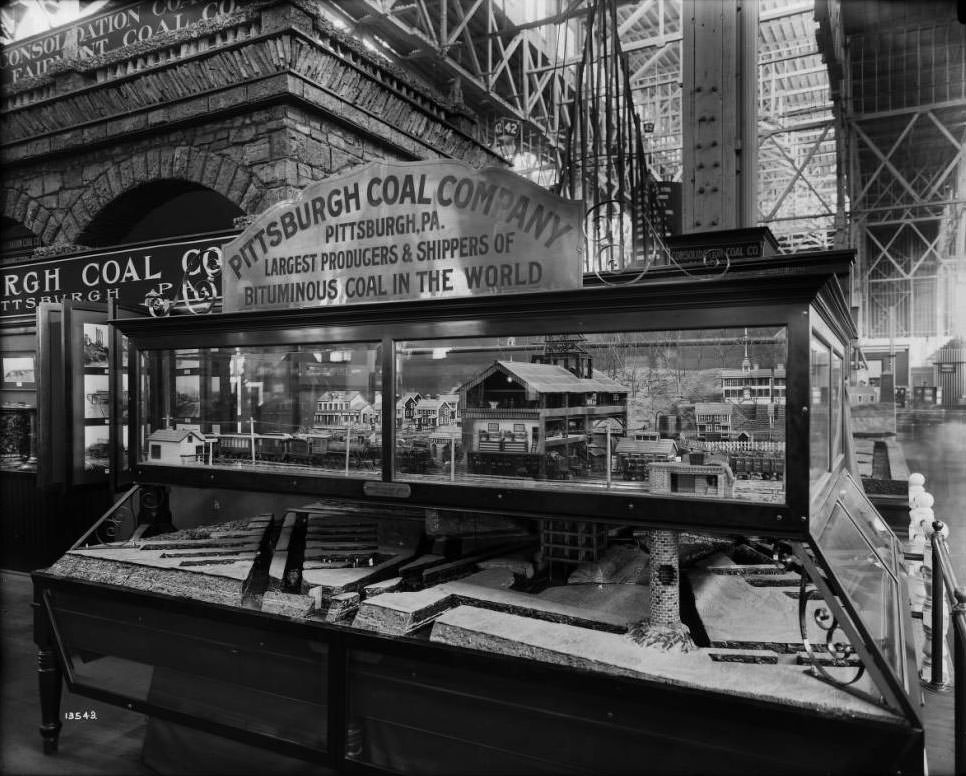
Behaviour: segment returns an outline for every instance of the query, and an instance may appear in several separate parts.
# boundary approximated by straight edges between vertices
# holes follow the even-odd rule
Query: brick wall
[[[0,159],[6,169],[0,194],[0,214],[26,226],[46,245],[76,244],[93,218],[109,203],[143,183],[169,179],[188,181],[213,189],[251,216],[280,200],[293,197],[309,183],[366,161],[381,159],[406,160],[439,157],[458,158],[475,167],[501,161],[477,140],[464,112],[387,64],[381,63],[314,15],[310,6],[297,2],[262,3],[217,24],[183,29],[177,38],[164,35],[94,60],[68,60],[47,76],[28,80],[3,95],[0,113],[3,128]]]

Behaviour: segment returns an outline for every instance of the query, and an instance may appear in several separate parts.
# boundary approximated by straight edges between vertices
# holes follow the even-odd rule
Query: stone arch
[[[22,225],[39,238],[42,244],[50,244],[56,231],[56,225],[52,218],[53,212],[21,188],[5,187],[0,192],[2,199],[2,208],[0,214]]]
[[[122,195],[139,186],[165,180],[181,180],[207,188],[221,195],[249,215],[259,211],[265,190],[255,176],[227,156],[183,145],[171,148],[154,148],[130,154],[119,163],[111,164],[86,187],[66,209],[61,228],[61,240],[74,243],[101,210]]]

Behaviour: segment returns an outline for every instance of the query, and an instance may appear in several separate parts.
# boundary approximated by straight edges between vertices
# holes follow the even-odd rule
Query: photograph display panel
[[[129,342],[127,337],[117,332],[118,351],[117,356],[117,372],[114,377],[114,388],[116,394],[114,423],[112,429],[114,437],[113,446],[117,455],[115,465],[120,475],[129,472],[130,464],[128,456],[129,438],[129,376],[128,372],[129,350]]]
[[[186,349],[142,352],[141,426],[139,430],[139,461],[150,464],[239,468],[263,471],[340,474],[352,477],[379,478],[381,473],[381,387],[379,347],[376,343],[332,343],[273,347]]]
[[[608,489],[667,496],[720,498],[770,503],[784,502],[786,331],[779,327],[634,332],[581,333],[396,342],[394,473],[397,479],[551,488]]]
[[[107,323],[101,323],[105,316],[102,312],[85,309],[71,310],[71,357],[74,365],[72,388],[74,395],[72,405],[76,414],[73,426],[73,446],[76,454],[82,453],[83,464],[74,463],[73,481],[89,483],[101,482],[109,474],[111,466],[111,434],[112,412],[111,379],[111,332]]]

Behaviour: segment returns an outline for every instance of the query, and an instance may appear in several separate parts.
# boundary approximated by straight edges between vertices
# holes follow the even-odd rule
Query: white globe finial
[[[925,482],[925,476],[918,472],[910,474],[908,481],[910,486],[923,486]]]
[[[913,485],[909,487],[908,494],[908,500],[910,506],[914,506],[915,499],[926,491],[922,485]]]

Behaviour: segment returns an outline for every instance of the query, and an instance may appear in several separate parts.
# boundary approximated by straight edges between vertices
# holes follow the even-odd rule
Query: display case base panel
[[[678,686],[756,698],[811,709],[846,719],[858,715],[887,720],[893,716],[881,708],[814,679],[796,664],[763,664],[714,660],[708,649],[680,652],[640,646],[622,634],[592,631],[577,626],[539,620],[501,612],[483,610],[470,606],[458,606],[435,619],[430,638],[436,642],[520,657],[598,672],[663,682]]]
[[[884,706],[817,678],[809,671],[797,614],[801,578],[741,541],[679,534],[681,614],[691,629],[696,645],[641,645],[639,635],[648,632],[653,581],[647,534],[627,528],[599,531],[600,552],[594,560],[567,565],[541,548],[538,526],[509,522],[498,531],[476,530],[474,520],[408,509],[385,508],[321,501],[284,512],[158,536],[143,541],[94,546],[70,551],[50,570],[55,574],[258,610],[279,616],[349,625],[356,631],[395,637],[412,637],[441,645],[567,667],[584,674],[628,678],[706,698],[729,698],[844,722],[901,727],[904,721]],[[400,730],[367,711],[366,736],[393,738]],[[826,665],[829,675],[848,681],[855,665]],[[177,681],[154,679],[152,693],[177,689]],[[875,697],[875,688],[866,676],[856,686]],[[806,615],[810,618],[822,601],[807,600]]]
[[[885,772],[903,748],[907,734],[901,724],[880,724],[869,719],[827,716],[782,704],[751,702],[737,694],[693,691],[661,679],[647,683],[574,672],[566,681],[510,665],[465,664],[436,654],[396,656],[377,647],[349,653],[349,729],[353,734],[352,758],[399,773],[478,776],[482,774],[705,774],[842,774]],[[745,671],[734,684],[759,678]],[[664,656],[666,663],[682,663],[681,658]],[[487,611],[486,616],[508,617]]]

